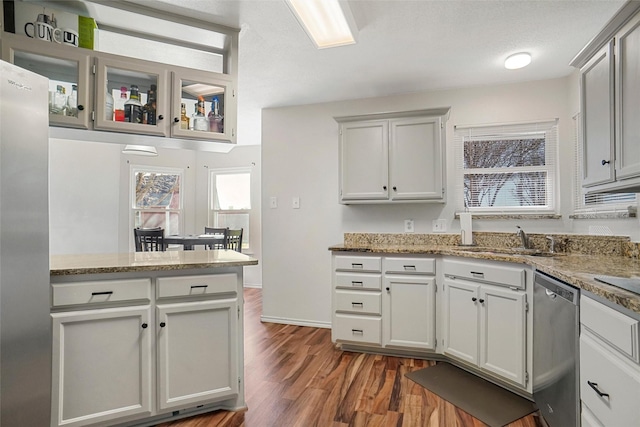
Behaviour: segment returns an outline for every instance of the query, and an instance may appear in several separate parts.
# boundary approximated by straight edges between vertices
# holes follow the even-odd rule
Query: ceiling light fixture
[[[126,154],[131,154],[145,156],[157,156],[158,154],[156,148],[152,146],[138,145],[126,145],[121,153]]]
[[[524,52],[511,55],[506,59],[504,64],[505,68],[510,69],[517,69],[525,67],[531,63],[531,54]]]
[[[346,2],[342,2],[338,0],[286,0],[286,2],[307,34],[319,49],[347,45],[355,43],[355,24],[349,8]]]

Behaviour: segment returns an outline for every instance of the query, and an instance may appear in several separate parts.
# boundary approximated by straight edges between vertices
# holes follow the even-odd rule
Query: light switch
[[[271,197],[270,198],[270,208],[272,209],[276,209],[277,207],[277,197],[273,196]]]
[[[415,231],[414,228],[414,221],[411,219],[407,219],[405,220],[404,221],[404,232],[407,233],[412,233]]]
[[[292,198],[292,208],[295,209],[299,209],[300,207],[300,198],[296,196]]]

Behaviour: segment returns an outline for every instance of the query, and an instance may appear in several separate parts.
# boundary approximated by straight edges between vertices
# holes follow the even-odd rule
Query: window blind
[[[457,202],[458,209],[467,209],[471,211],[491,213],[554,213],[556,204],[558,135],[557,128],[557,119],[544,121],[524,123],[460,126],[455,126],[454,139],[456,148]]]

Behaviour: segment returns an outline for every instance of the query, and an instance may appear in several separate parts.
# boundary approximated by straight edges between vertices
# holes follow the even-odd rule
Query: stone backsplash
[[[619,256],[634,258],[640,258],[640,243],[630,241],[628,236],[613,236],[566,234],[545,233],[545,234],[532,233],[528,235],[531,248],[549,252],[550,246],[550,241],[546,236],[553,237],[555,244],[555,251],[560,253],[575,254],[585,254]],[[344,233],[344,245],[353,247],[394,245],[395,246],[409,245],[456,246],[461,244],[460,235],[443,233],[425,234],[404,233],[400,234],[388,233]],[[476,246],[492,248],[516,248],[521,246],[521,241],[515,233],[495,232],[473,232],[473,241]]]

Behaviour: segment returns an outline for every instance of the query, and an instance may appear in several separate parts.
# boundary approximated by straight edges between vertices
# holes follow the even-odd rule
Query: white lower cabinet
[[[52,280],[53,363],[52,426],[127,425],[137,422],[150,423],[149,418],[161,422],[182,410],[196,411],[203,405],[210,409],[234,409],[244,407],[242,379],[242,301],[238,296],[242,288],[242,271],[226,271],[216,274],[198,274],[149,278],[127,278],[74,281]]]
[[[383,294],[384,308],[383,343],[384,347],[393,346],[405,347],[435,350],[435,278],[431,277],[401,276],[386,276],[385,281],[385,290]]]
[[[639,341],[638,320],[617,311],[582,294],[581,300],[580,367],[580,393],[582,405],[582,426],[636,426],[640,419],[640,366],[635,359],[638,353]],[[608,331],[606,327],[616,326]]]
[[[456,261],[452,263],[444,262],[445,277],[442,303],[443,315],[443,334],[444,354],[473,366],[521,388],[526,388],[528,384],[527,331],[528,304],[525,289],[510,289],[514,288],[526,288],[524,280],[511,284],[494,285],[485,283],[474,282],[464,278],[466,270],[473,271],[477,277],[490,277],[488,270],[500,268],[499,264],[486,263],[487,273],[483,271],[483,264],[471,261],[467,262]],[[526,270],[521,266],[523,279]]]
[[[142,416],[151,414],[153,401],[151,392],[152,372],[152,353],[151,349],[153,329],[150,324],[150,305],[131,307],[75,311],[52,314],[53,332],[53,384],[52,425],[81,426],[137,415]]]
[[[158,364],[159,408],[163,410],[181,408],[204,402],[236,395],[238,391],[237,341],[238,317],[237,298],[221,300],[170,304],[159,304],[156,309],[158,326],[157,333]]]

